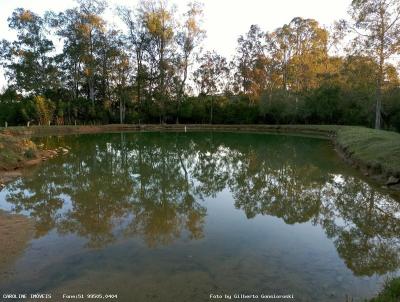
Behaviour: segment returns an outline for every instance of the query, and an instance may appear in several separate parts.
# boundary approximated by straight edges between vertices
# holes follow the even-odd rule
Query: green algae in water
[[[88,293],[118,294],[118,301],[207,301],[212,294],[293,294],[296,301],[345,301],[347,295],[357,301],[373,296],[382,284],[385,277],[398,274],[400,259],[400,203],[383,189],[369,183],[357,172],[342,163],[328,141],[312,138],[259,134],[209,133],[117,133],[44,138],[40,139],[48,147],[70,147],[69,154],[52,159],[6,187],[0,194],[0,208],[32,217],[35,225],[35,238],[13,266],[13,274],[0,284],[7,292],[45,292],[59,298],[61,294]]]

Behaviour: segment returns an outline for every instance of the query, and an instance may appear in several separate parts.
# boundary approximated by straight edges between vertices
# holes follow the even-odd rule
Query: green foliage
[[[265,94],[261,97],[260,108],[260,114],[262,117],[262,122],[269,124],[289,124],[301,122],[303,121],[301,117],[301,109],[304,102],[302,97],[289,94],[284,91],[278,91],[271,93]]]
[[[384,115],[385,119],[384,119],[387,123],[387,128],[395,130],[399,132],[400,132],[400,90],[398,87],[397,89],[393,89],[389,91],[385,94],[383,102],[384,106]]]
[[[337,133],[337,142],[347,150],[355,159],[368,165],[378,172],[386,171],[395,174],[400,174],[400,135],[399,133],[387,131],[370,129],[362,127],[343,127]]]
[[[309,123],[320,124],[333,124],[338,123],[343,120],[342,115],[342,110],[343,106],[339,103],[342,101],[340,94],[340,87],[328,87],[322,86],[315,90],[310,96],[306,98],[304,105],[304,116],[305,120]]]
[[[35,96],[34,99],[37,120],[40,126],[41,125],[49,125],[53,118],[53,115],[55,107],[54,103],[47,99],[46,99],[42,96]]]
[[[32,148],[27,149],[24,153],[24,157],[28,159],[32,159],[36,157],[36,151]]]
[[[328,31],[315,20],[297,17],[268,33],[253,24],[246,34],[239,36],[236,54],[231,62],[214,51],[199,53],[205,33],[202,29],[202,6],[192,3],[179,21],[176,10],[167,0],[142,1],[136,8],[118,8],[118,14],[128,29],[124,32],[107,24],[102,15],[106,7],[106,1],[90,0],[78,0],[77,6],[58,13],[48,11],[43,17],[23,8],[15,10],[9,20],[9,27],[17,33],[15,41],[2,41],[0,47],[0,63],[5,69],[9,87],[0,97],[0,125],[49,124],[58,124],[158,123],[283,124],[338,124],[374,126],[374,112],[382,112],[382,124],[385,129],[400,131],[400,83],[396,68],[385,60],[377,60],[376,53],[361,51],[357,55],[350,53],[341,57],[331,56],[329,50],[340,42],[338,33]],[[368,3],[380,3],[381,0],[355,1],[351,7],[358,13],[352,17],[362,16],[361,12],[375,15],[376,5],[367,11]],[[54,54],[52,40],[57,38],[63,42],[63,53]],[[393,2],[383,15],[385,23],[394,16],[392,7],[399,7]],[[387,35],[391,38],[400,28],[397,20]],[[368,22],[357,24],[367,32],[373,31]],[[382,100],[381,110],[376,109],[378,95]],[[393,55],[397,48],[391,48],[387,55]]]
[[[20,91],[36,93],[42,93],[53,85],[55,77],[55,69],[53,65],[52,58],[48,55],[53,49],[53,42],[45,35],[45,19],[29,10],[17,8],[9,19],[9,27],[17,32],[17,40],[11,43],[3,41],[1,45],[2,60],[0,64],[6,68],[6,73],[8,77]]]
[[[378,296],[370,300],[370,302],[396,302],[400,300],[400,278],[395,278],[385,283],[383,290],[378,294]]]

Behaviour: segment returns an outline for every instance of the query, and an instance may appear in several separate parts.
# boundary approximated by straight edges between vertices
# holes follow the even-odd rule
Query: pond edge
[[[385,153],[390,152],[391,160],[400,163],[400,134],[394,132],[370,129],[365,127],[330,125],[225,125],[203,124],[110,124],[108,125],[48,126],[16,127],[0,128],[0,134],[25,139],[42,136],[57,135],[87,134],[121,132],[136,132],[140,131],[149,132],[157,131],[164,132],[186,132],[205,131],[216,132],[279,133],[318,137],[331,140],[338,155],[348,164],[359,170],[367,177],[395,191],[400,191],[400,168],[389,165],[386,161]],[[36,156],[37,160],[27,159],[20,160],[17,165],[11,167],[5,171],[0,171],[0,191],[5,182],[11,181],[12,178],[20,175],[19,170],[27,166],[32,166],[58,154],[54,150],[41,150]],[[368,157],[361,150],[365,144],[372,147]],[[380,138],[379,143],[375,143],[372,139]],[[388,145],[392,148],[380,148]]]

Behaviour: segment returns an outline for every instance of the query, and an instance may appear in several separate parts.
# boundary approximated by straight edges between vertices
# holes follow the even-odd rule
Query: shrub
[[[28,159],[31,159],[36,158],[36,153],[34,149],[32,148],[27,149],[24,153],[24,157]]]
[[[400,301],[400,278],[395,278],[391,280],[386,282],[383,289],[378,295],[378,296],[370,300],[370,302],[396,302]]]

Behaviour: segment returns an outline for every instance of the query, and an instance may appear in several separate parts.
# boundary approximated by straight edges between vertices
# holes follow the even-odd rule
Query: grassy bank
[[[374,298],[368,301],[371,302],[396,302],[400,301],[400,278],[395,278],[385,283],[384,287],[380,293]]]
[[[400,134],[395,132],[384,131],[365,128],[363,127],[344,127],[337,130],[336,142],[342,149],[345,153],[347,157],[351,159],[355,164],[367,169],[373,174],[380,175],[387,178],[391,176],[398,178],[400,177]]]
[[[400,133],[370,129],[363,127],[328,125],[222,125],[196,124],[184,125],[180,124],[156,125],[130,125],[69,126],[52,126],[14,127],[0,129],[0,140],[10,140],[12,144],[2,144],[0,150],[0,163],[4,157],[7,167],[19,162],[26,156],[26,147],[21,149],[21,146],[25,146],[22,142],[21,137],[29,138],[34,136],[61,135],[129,131],[222,131],[294,133],[328,138],[333,140],[341,156],[348,162],[368,175],[383,183],[389,183],[389,179],[395,184],[400,176]],[[34,151],[31,141],[27,146]]]

